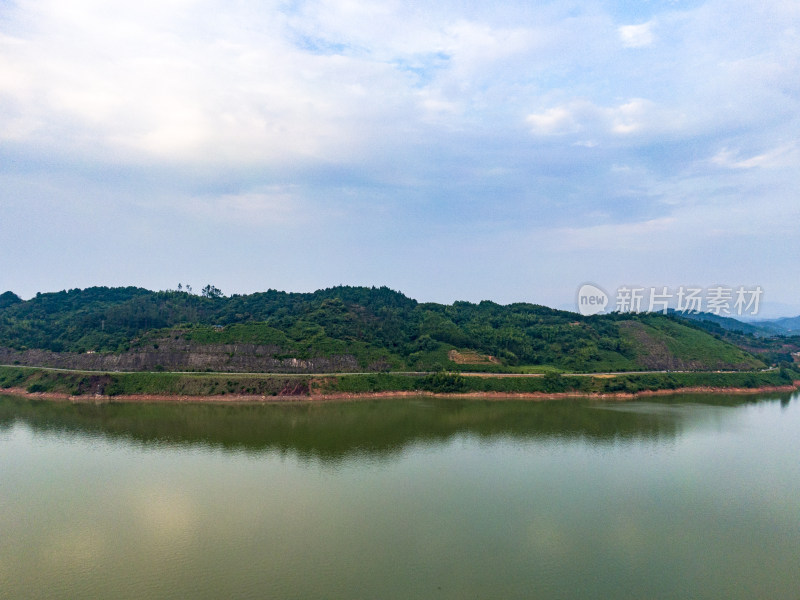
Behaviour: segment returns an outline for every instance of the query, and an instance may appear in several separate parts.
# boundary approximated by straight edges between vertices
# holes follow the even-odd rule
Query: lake
[[[308,598],[343,599],[643,599],[798,599],[800,555],[800,395],[770,394],[762,396],[681,396],[623,403],[571,400],[544,402],[401,399],[344,403],[268,405],[69,404],[0,396],[0,596],[5,599]]]

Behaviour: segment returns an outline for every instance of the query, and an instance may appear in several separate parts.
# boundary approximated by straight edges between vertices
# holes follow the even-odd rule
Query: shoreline
[[[0,390],[0,395],[18,396],[33,399],[68,402],[76,404],[137,403],[199,404],[307,404],[395,398],[416,398],[420,397],[474,400],[505,400],[540,401],[578,399],[627,401],[643,397],[691,394],[730,394],[741,395],[798,391],[800,387],[800,380],[795,380],[792,385],[776,386],[762,386],[753,388],[696,386],[672,389],[643,390],[635,392],[595,393],[575,392],[527,392],[523,393],[503,392],[438,393],[423,391],[395,391],[321,394],[317,393],[298,395],[270,396],[239,394],[213,395],[168,395],[164,394],[94,395],[72,395],[62,392],[30,392],[23,388],[10,387]]]

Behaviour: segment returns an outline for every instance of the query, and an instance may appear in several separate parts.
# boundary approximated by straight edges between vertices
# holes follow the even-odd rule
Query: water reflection
[[[607,403],[560,401],[546,403],[407,400],[318,405],[240,406],[170,405],[74,405],[0,396],[0,598],[101,599],[327,598],[333,600],[433,598],[571,599],[596,598],[796,599],[800,472],[798,468],[800,409],[795,397],[771,395],[758,397],[683,396],[649,402]]]
[[[410,445],[443,443],[457,436],[471,436],[488,441],[502,438],[519,441],[546,440],[584,440],[597,445],[646,440],[670,442],[688,427],[716,419],[725,419],[730,409],[745,404],[777,402],[786,407],[793,396],[787,394],[764,397],[683,395],[644,402],[601,403],[584,400],[540,402],[451,400],[433,399],[364,401],[345,403],[270,405],[75,404],[0,396],[0,431],[22,422],[35,432],[58,435],[79,434],[146,445],[204,447],[250,452],[274,451],[335,462],[352,456],[378,458],[396,455]]]

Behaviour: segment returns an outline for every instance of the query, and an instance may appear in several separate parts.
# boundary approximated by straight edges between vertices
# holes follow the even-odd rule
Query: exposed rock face
[[[182,342],[170,344],[160,344],[156,347],[133,349],[124,353],[78,353],[66,352],[60,353],[36,349],[18,351],[0,347],[0,364],[110,371],[150,371],[154,370],[183,371],[256,372],[313,373],[358,371],[360,367],[353,355],[338,355],[305,359],[281,357],[279,347],[250,344],[205,345]]]

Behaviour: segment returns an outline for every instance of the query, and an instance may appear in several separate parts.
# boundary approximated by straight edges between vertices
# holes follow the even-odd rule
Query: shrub
[[[466,391],[467,387],[466,379],[458,373],[443,371],[438,371],[424,377],[420,382],[421,389],[437,393],[457,393]]]

